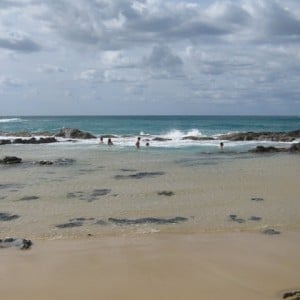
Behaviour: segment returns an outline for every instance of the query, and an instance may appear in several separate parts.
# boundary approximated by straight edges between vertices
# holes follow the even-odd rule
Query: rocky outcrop
[[[42,137],[39,139],[33,137],[29,139],[24,139],[18,138],[13,140],[12,143],[17,144],[36,144],[53,143],[58,142],[56,138],[52,137]]]
[[[153,141],[157,141],[161,142],[166,141],[170,141],[173,139],[168,138],[156,137],[151,140]]]
[[[84,132],[78,129],[70,128],[63,128],[56,134],[54,135],[57,137],[69,138],[80,139],[92,139],[97,137],[87,132]]]
[[[291,142],[295,140],[296,138],[300,138],[300,130],[295,130],[297,131],[285,132],[244,132],[227,134],[219,136],[219,139],[233,141],[250,141],[254,140],[261,141],[274,141],[287,142]]]
[[[34,137],[32,137],[28,139],[18,138],[12,140],[6,139],[4,139],[0,140],[0,145],[13,144],[38,144],[53,143],[58,142],[56,138],[52,137],[42,137],[38,139]]]
[[[18,157],[14,156],[5,156],[1,161],[0,159],[0,164],[12,164],[21,163],[22,159]]]
[[[250,150],[250,152],[257,153],[268,153],[285,152],[289,152],[293,153],[300,152],[300,143],[296,143],[294,144],[288,148],[279,148],[272,146],[264,147],[266,146],[258,146],[254,149]]]
[[[213,140],[215,139],[211,137],[207,137],[193,136],[186,136],[182,138],[182,140],[186,140],[201,141]]]
[[[0,141],[0,145],[2,145],[11,144],[11,140],[7,139],[3,139],[1,140]]]
[[[300,143],[296,143],[298,144],[294,144],[289,148],[289,152],[300,152]]]

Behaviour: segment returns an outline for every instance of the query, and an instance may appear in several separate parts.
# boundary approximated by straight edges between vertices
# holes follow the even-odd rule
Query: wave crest
[[[1,120],[0,118],[0,123],[6,123],[16,122],[20,122],[24,121],[20,118],[2,118]]]

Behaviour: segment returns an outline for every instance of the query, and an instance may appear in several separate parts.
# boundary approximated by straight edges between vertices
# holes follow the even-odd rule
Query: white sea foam
[[[0,123],[6,123],[17,122],[21,122],[24,120],[20,118],[0,118]]]

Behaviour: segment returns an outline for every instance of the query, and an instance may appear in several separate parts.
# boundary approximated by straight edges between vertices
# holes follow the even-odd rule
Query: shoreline
[[[67,240],[37,240],[31,250],[1,249],[0,293],[3,299],[17,300],[57,299],[71,300],[82,299],[138,299],[199,299],[262,300],[281,299],[284,291],[299,290],[300,261],[298,253],[300,246],[300,229],[285,231],[282,235],[270,236],[247,232],[187,234],[155,234],[139,236],[98,237],[93,239]]]

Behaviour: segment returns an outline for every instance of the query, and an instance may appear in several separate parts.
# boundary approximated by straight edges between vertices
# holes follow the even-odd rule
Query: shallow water
[[[0,148],[0,157],[7,155],[15,155],[23,159],[22,165],[0,165],[0,212],[5,213],[9,220],[0,220],[1,233],[3,237],[9,236],[31,238],[77,238],[89,236],[112,235],[145,234],[163,232],[178,232],[185,233],[210,231],[262,230],[269,227],[279,229],[300,227],[300,210],[298,177],[300,173],[300,156],[287,154],[267,155],[240,154],[220,153],[215,155],[199,153],[150,151],[146,149],[137,150],[133,148],[121,151],[116,147],[109,147],[105,145],[73,145],[63,146],[57,145],[6,145]],[[53,161],[53,165],[39,165],[40,160]],[[10,220],[9,216],[18,216]]]

